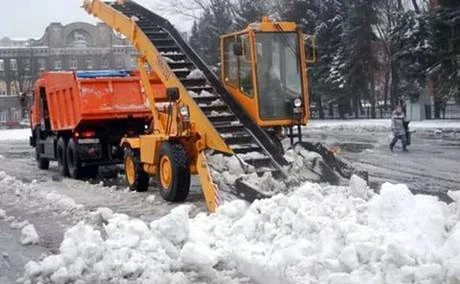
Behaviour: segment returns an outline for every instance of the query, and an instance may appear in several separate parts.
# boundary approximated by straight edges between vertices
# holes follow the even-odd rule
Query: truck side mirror
[[[166,93],[167,97],[170,102],[176,102],[180,97],[179,89],[176,87],[171,87],[173,88],[168,88],[166,89]]]
[[[242,56],[243,54],[243,48],[241,42],[237,42],[233,43],[233,54],[236,56]]]

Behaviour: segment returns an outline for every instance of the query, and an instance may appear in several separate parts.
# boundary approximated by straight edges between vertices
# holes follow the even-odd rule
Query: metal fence
[[[444,108],[440,108],[439,113],[439,118],[435,118],[435,109],[434,105],[425,105],[425,115],[424,119],[456,119],[460,120],[460,104],[447,104]],[[356,112],[347,113],[342,117],[340,117],[338,108],[337,104],[331,107],[327,107],[323,108],[324,119],[368,119],[372,118],[371,113],[371,107],[365,107],[360,110],[356,116]],[[391,118],[392,110],[388,107],[386,110],[382,107],[376,107],[376,114],[375,118],[380,119],[387,119]],[[319,109],[311,108],[311,115],[312,119],[320,119]]]

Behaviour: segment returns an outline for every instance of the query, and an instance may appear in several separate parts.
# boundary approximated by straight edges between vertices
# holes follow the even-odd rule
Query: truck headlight
[[[298,108],[302,106],[302,100],[299,98],[295,98],[297,99],[294,99],[293,103],[294,107]]]
[[[188,106],[181,106],[179,110],[179,113],[184,120],[189,120],[190,117],[189,110]]]

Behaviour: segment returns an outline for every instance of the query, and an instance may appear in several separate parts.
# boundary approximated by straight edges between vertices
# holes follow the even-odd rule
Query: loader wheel
[[[77,146],[74,139],[70,139],[67,144],[66,153],[66,159],[67,167],[69,174],[70,178],[78,179],[82,177],[82,171],[81,164],[79,159],[77,150]]]
[[[130,190],[140,192],[144,192],[148,190],[150,176],[143,169],[140,161],[139,156],[136,152],[129,148],[125,148],[124,153],[124,165],[126,182],[128,183]]]
[[[58,140],[57,145],[56,157],[57,159],[59,172],[60,172],[62,176],[69,176],[69,173],[67,165],[66,152],[67,144],[64,138],[60,137]]]
[[[190,173],[188,156],[184,148],[181,144],[164,142],[160,147],[157,161],[158,177],[158,184],[161,196],[167,201],[178,202],[184,201],[188,196],[190,185]]]

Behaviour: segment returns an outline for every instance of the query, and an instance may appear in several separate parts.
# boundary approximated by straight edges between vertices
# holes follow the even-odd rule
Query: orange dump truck
[[[122,137],[137,136],[144,133],[151,118],[151,112],[148,106],[138,74],[126,71],[98,71],[78,72],[46,72],[34,84],[33,104],[30,111],[32,135],[29,142],[36,150],[36,158],[40,169],[48,169],[50,160],[57,160],[60,174],[74,178],[94,177],[97,173],[99,166],[119,163],[123,163],[123,152],[119,144]],[[154,92],[161,93],[165,92],[161,83],[152,79],[151,84]]]

